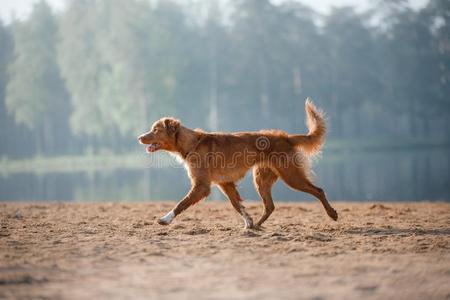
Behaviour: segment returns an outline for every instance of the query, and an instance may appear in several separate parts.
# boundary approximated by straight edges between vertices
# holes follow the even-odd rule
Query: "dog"
[[[308,97],[305,102],[305,107],[309,132],[307,135],[291,134],[277,130],[265,130],[257,132],[237,132],[233,133],[207,132],[198,129],[192,130],[182,125],[178,119],[166,117],[155,122],[149,131],[138,137],[138,141],[146,146],[147,152],[152,153],[161,150],[167,151],[179,157],[184,163],[192,185],[190,190],[184,198],[169,212],[157,221],[162,225],[169,225],[173,219],[189,207],[209,196],[212,184],[216,184],[227,197],[236,211],[240,214],[244,222],[244,228],[260,227],[268,218],[275,209],[273,202],[271,191],[273,185],[280,178],[290,187],[296,190],[308,193],[319,199],[329,217],[336,221],[338,217],[336,210],[330,205],[323,190],[312,183],[309,162],[310,158],[319,152],[325,139],[326,125],[323,112],[315,107]],[[254,185],[263,202],[263,213],[255,225],[242,204],[243,201],[236,187],[236,183],[243,178],[250,169],[253,169]]]

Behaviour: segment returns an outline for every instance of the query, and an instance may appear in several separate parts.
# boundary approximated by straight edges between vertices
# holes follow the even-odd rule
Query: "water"
[[[325,190],[330,200],[370,201],[417,201],[421,200],[438,201],[450,201],[450,153],[448,149],[403,151],[357,153],[324,153],[323,158],[314,163],[313,168],[316,174],[315,183]],[[0,175],[0,201],[119,201],[180,200],[189,189],[190,183],[185,170],[179,167],[154,168],[142,167],[133,169],[124,169],[120,168],[96,171],[70,171],[40,174],[26,172]],[[273,190],[274,199],[289,201],[300,201],[314,198],[306,194],[290,190],[283,182],[278,181]],[[252,184],[251,171],[248,175],[238,186],[243,198],[253,200],[259,199]],[[216,187],[209,198],[224,199]]]

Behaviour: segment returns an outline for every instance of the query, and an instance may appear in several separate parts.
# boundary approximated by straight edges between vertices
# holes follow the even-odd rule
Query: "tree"
[[[6,99],[6,105],[8,110],[14,117],[16,123],[23,125],[37,133],[37,151],[41,153],[50,153],[55,151],[57,131],[64,127],[64,123],[67,118],[67,96],[63,81],[60,76],[56,59],[57,24],[49,6],[44,0],[33,5],[33,10],[29,20],[22,23],[17,23],[13,25],[14,49],[14,58],[9,70],[10,78],[7,86]]]
[[[299,130],[302,122],[298,114],[303,114],[303,100],[308,96],[318,97],[322,95],[319,86],[323,77],[321,65],[325,54],[322,39],[313,21],[314,14],[312,10],[300,4],[291,2],[280,5],[275,5],[268,1],[237,1],[230,37],[231,43],[231,67],[227,77],[234,79],[229,83],[230,101],[235,101],[234,109],[242,107],[241,111],[246,114],[246,119],[250,120],[251,128],[256,129],[260,126],[251,120],[258,118],[265,126],[282,128],[288,130]],[[286,116],[292,117],[292,122],[286,123]]]
[[[378,66],[375,58],[376,52],[373,36],[370,29],[363,21],[363,17],[355,12],[353,8],[349,7],[335,8],[326,19],[326,23],[324,29],[324,35],[327,41],[328,57],[327,66],[324,66],[328,72],[327,81],[323,84],[328,90],[328,98],[331,103],[331,108],[333,111],[333,126],[337,135],[356,134],[361,135],[361,130],[362,124],[360,111],[363,104],[376,101],[378,97],[377,90],[379,89],[378,74],[377,70]],[[344,120],[351,116],[351,127],[353,127],[353,132],[349,132],[349,128],[344,126]],[[344,115],[347,112],[351,112],[351,115]]]
[[[407,7],[393,10],[389,13],[390,21],[382,46],[380,56],[388,58],[382,71],[383,91],[382,99],[384,99],[383,103],[399,116],[405,116],[409,123],[409,135],[414,138],[429,138],[431,120],[437,111],[441,111],[443,107],[438,95],[440,78],[438,57],[432,33],[432,25],[429,15],[423,10],[417,12]]]
[[[10,138],[17,133],[17,128],[15,128],[13,121],[8,114],[5,105],[5,93],[6,87],[8,80],[8,76],[7,69],[10,61],[12,57],[13,49],[13,42],[12,35],[9,28],[5,26],[0,19],[0,139],[3,143],[0,143],[0,154],[6,154],[14,142]]]
[[[184,34],[186,32],[183,13],[176,4],[168,3],[161,3],[153,10],[148,3],[135,1],[109,1],[101,0],[96,2],[82,1],[73,1],[61,21],[61,43],[59,47],[59,60],[63,74],[72,97],[73,113],[71,117],[71,126],[75,134],[98,138],[107,136],[109,140],[114,141],[130,135],[134,136],[143,130],[151,120],[164,114],[175,113],[175,95],[186,59],[183,54]]]
[[[100,95],[98,87],[100,83],[100,74],[108,68],[102,61],[102,56],[97,46],[97,41],[99,34],[96,30],[97,25],[103,21],[98,14],[95,2],[84,0],[78,1],[71,1],[66,12],[61,16],[60,28],[59,32],[60,42],[58,46],[58,60],[61,70],[61,74],[65,81],[68,90],[71,96],[72,112],[70,116],[70,126],[75,135],[85,134],[89,136],[101,135],[104,131],[104,116],[100,113],[100,109],[98,101]]]
[[[435,95],[439,100],[440,104],[437,109],[440,113],[444,113],[448,114],[450,111],[450,100],[448,96],[450,93],[450,2],[443,0],[431,0],[423,13],[428,16],[428,23],[431,28],[431,32],[433,36],[433,42],[432,49],[434,49],[436,57],[436,64],[438,77],[436,81],[438,85],[438,90]]]
[[[6,84],[8,80],[7,68],[9,62],[12,57],[13,47],[13,40],[10,31],[8,27],[4,26],[3,22],[0,19],[0,99],[2,100],[4,99]]]

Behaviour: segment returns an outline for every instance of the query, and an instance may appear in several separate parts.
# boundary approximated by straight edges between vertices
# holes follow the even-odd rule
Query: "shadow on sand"
[[[376,235],[407,235],[409,236],[413,235],[420,236],[424,235],[441,236],[450,236],[450,228],[431,228],[427,229],[419,228],[401,228],[403,229],[395,228],[376,228],[370,227],[364,228],[358,227],[360,228],[352,228],[344,231],[345,233],[350,234],[356,234],[369,236]]]

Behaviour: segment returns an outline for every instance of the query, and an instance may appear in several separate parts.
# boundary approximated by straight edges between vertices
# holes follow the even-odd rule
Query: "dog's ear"
[[[174,136],[178,131],[180,127],[180,121],[172,118],[168,118],[164,120],[164,126],[169,136]]]

